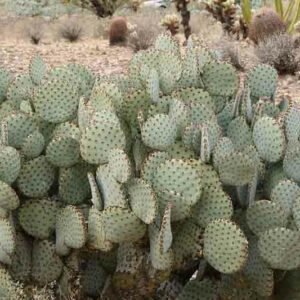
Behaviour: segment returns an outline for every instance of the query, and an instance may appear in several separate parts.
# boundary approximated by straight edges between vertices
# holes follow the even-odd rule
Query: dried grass
[[[259,43],[255,51],[256,54],[262,63],[268,64],[277,69],[278,72],[282,74],[286,73],[291,74],[295,74],[299,68],[299,60],[297,57],[297,51],[300,50],[296,48],[294,39],[289,35],[284,33],[282,34],[276,34],[271,36],[264,40]]]
[[[134,52],[137,52],[141,50],[145,50],[152,46],[155,39],[163,30],[163,29],[159,24],[161,18],[161,14],[155,14],[146,16],[141,16],[134,18],[130,18],[130,23],[135,27],[129,35],[128,40],[128,46],[133,49]]]
[[[214,45],[219,42],[219,40],[223,38],[223,31],[221,23],[216,21],[212,16],[211,14],[204,10],[203,11],[197,12],[191,14],[190,24],[192,32],[193,33],[202,36],[205,40],[207,45],[210,46]]]
[[[36,45],[40,43],[40,42],[44,36],[44,24],[39,20],[35,20],[31,22],[26,29],[26,34],[29,39],[31,43]]]
[[[222,47],[223,55],[223,59],[233,65],[236,69],[241,70],[245,69],[244,68],[244,64],[242,60],[240,48],[238,45],[233,42],[225,42]]]
[[[83,26],[75,19],[71,19],[64,21],[59,28],[59,35],[64,39],[69,41],[70,42],[75,42],[81,40],[84,34]]]

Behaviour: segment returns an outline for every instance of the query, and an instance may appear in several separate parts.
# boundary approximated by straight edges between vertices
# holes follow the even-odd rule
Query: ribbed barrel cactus
[[[127,75],[95,76],[83,65],[71,64],[49,69],[40,57],[33,57],[27,73],[13,79],[7,71],[0,69],[1,105],[0,168],[0,299],[31,299],[31,293],[47,285],[47,293],[55,293],[57,299],[164,299],[190,300],[195,299],[299,299],[300,233],[300,105],[288,98],[278,98],[276,94],[277,72],[267,65],[254,66],[242,81],[233,66],[218,61],[214,53],[192,34],[182,54],[178,44],[168,33],[159,36],[151,49],[139,52],[131,59]]]

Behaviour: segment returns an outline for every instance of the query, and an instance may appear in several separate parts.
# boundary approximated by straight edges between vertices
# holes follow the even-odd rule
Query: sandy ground
[[[131,49],[124,47],[110,47],[107,40],[101,40],[91,39],[93,40],[83,41],[72,43],[61,41],[56,43],[36,45],[20,41],[5,41],[0,46],[0,66],[10,70],[12,73],[17,74],[23,73],[27,71],[30,60],[35,54],[39,54],[49,66],[55,66],[66,63],[73,62],[77,62],[86,65],[96,74],[104,74],[121,73],[125,71],[129,61],[132,57],[132,53]]]

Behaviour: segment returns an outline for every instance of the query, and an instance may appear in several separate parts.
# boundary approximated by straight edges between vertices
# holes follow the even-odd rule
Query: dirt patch
[[[96,74],[103,74],[122,73],[126,70],[128,63],[132,56],[132,51],[128,48],[115,46],[111,48],[107,40],[102,40],[91,39],[74,43],[64,42],[62,41],[50,44],[33,45],[25,42],[5,41],[0,45],[0,67],[3,67],[9,70],[14,74],[18,74],[27,72],[30,60],[35,54],[40,54],[44,61],[50,66],[56,66],[67,63],[74,62],[80,63],[87,66]]]

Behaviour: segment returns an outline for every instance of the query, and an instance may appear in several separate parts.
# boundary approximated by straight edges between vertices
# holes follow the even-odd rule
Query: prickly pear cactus
[[[288,290],[289,299],[299,299],[299,290],[294,282],[299,282],[300,251],[300,108],[293,100],[275,101],[277,77],[275,69],[260,64],[249,71],[244,82],[239,82],[239,75],[231,65],[222,63],[192,35],[188,40],[186,52],[182,54],[178,44],[169,34],[162,34],[155,42],[153,48],[136,54],[130,63],[128,75],[97,77],[84,66],[71,64],[50,69],[39,55],[31,60],[28,73],[12,78],[7,71],[0,69],[0,260],[0,299],[26,299],[28,292],[45,285],[56,295],[86,299],[90,297],[105,299],[246,299],[266,299],[275,296],[275,289],[281,294]],[[275,280],[280,275],[282,280]]]

